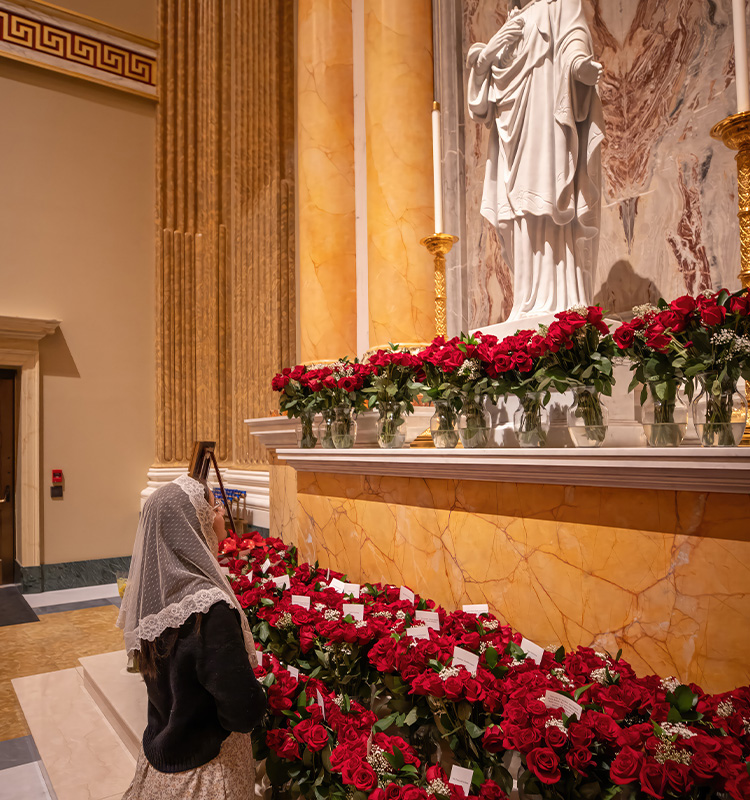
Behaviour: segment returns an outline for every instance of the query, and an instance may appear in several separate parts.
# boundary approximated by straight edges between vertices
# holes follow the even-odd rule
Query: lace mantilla
[[[198,481],[187,475],[182,475],[173,481],[185,492],[196,512],[201,529],[205,540],[210,543],[213,537],[213,524],[214,512],[210,505],[206,500],[205,493],[205,487]]]
[[[152,642],[168,628],[179,628],[193,613],[204,613],[216,603],[221,601],[233,606],[232,601],[227,592],[218,588],[201,589],[177,602],[171,604],[155,614],[150,615],[140,620],[139,624],[130,635],[131,643],[126,642],[127,650],[138,649],[138,642],[142,639]]]

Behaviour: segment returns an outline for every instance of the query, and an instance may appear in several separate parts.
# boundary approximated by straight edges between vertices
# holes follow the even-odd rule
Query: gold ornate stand
[[[723,142],[728,148],[738,151],[736,157],[738,176],[738,216],[740,233],[741,265],[738,277],[742,287],[750,288],[750,112],[742,112],[728,117],[715,125],[711,130],[712,137]],[[750,446],[750,421],[746,427],[741,446]]]
[[[450,252],[453,245],[458,241],[458,237],[443,233],[436,233],[421,240],[421,244],[434,256],[435,291],[435,319],[437,336],[447,336],[446,297],[445,255]]]
[[[714,126],[711,131],[712,137],[723,142],[729,148],[738,151],[736,157],[738,173],[738,215],[740,231],[741,259],[741,267],[739,277],[742,286],[746,288],[750,287],[750,112],[742,112],[728,117]]]

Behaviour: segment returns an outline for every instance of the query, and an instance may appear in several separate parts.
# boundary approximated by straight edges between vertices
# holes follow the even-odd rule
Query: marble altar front
[[[745,522],[750,514],[750,494],[694,491],[456,479],[296,471],[289,465],[271,467],[271,531],[300,548],[300,558],[345,571],[352,581],[387,581],[423,592],[449,608],[485,601],[498,617],[540,645],[592,646],[615,653],[619,648],[638,671],[694,681],[709,691],[721,691],[750,681],[750,642],[746,635],[750,618],[750,533]]]

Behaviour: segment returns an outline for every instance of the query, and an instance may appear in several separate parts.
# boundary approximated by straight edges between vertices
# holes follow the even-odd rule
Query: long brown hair
[[[157,675],[159,663],[169,657],[173,651],[179,637],[181,629],[169,628],[153,641],[140,640],[141,647],[138,662],[138,667],[142,676],[154,679]],[[199,633],[202,619],[202,613],[196,613],[193,617],[193,633]],[[181,626],[185,628],[189,625],[190,619]]]

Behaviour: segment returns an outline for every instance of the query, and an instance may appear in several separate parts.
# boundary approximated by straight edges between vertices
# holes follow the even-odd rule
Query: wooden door
[[[16,374],[14,370],[0,369],[0,583],[4,584],[13,583],[14,577],[15,542],[15,463],[16,441]]]

